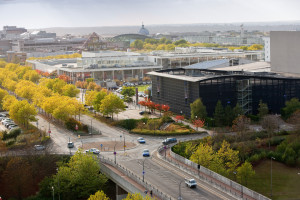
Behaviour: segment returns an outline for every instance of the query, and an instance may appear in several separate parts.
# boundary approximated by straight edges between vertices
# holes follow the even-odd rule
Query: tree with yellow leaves
[[[2,109],[2,106],[4,97],[8,95],[8,92],[6,90],[0,89],[0,109]]]
[[[3,84],[3,87],[7,88],[9,90],[14,92],[16,88],[17,82],[8,78],[4,80],[2,86]]]
[[[76,97],[77,94],[79,94],[80,90],[76,88],[76,86],[72,84],[69,84],[65,85],[62,89],[62,94],[69,97]]]
[[[14,96],[10,95],[7,95],[3,98],[2,103],[3,101],[2,105],[3,109],[9,111],[11,106],[12,105],[17,101],[18,101]]]
[[[16,84],[16,86],[15,93],[19,96],[25,98],[29,100],[33,100],[32,99],[34,95],[37,90],[37,85],[30,81],[24,80],[22,80]]]
[[[89,195],[91,196],[87,199],[90,200],[110,200],[103,191],[97,191],[94,195]]]
[[[144,197],[139,193],[135,193],[133,194],[129,193],[125,199],[122,200],[152,200],[152,198],[148,196]]]
[[[111,115],[111,116],[113,120],[113,115],[125,110],[125,105],[123,101],[116,95],[112,93],[111,93],[104,97],[104,98],[101,103],[100,110],[104,115]]]
[[[21,101],[14,101],[14,102],[10,107],[9,114],[11,118],[18,122],[23,124],[24,126],[26,125],[28,129],[28,125],[29,121],[34,121],[36,120],[35,117],[37,113],[37,112],[35,108],[32,104],[29,104],[27,100],[23,100]]]
[[[33,81],[31,82],[37,83],[40,78],[41,78],[40,76],[36,71],[32,70],[28,70],[23,76],[23,79],[26,80]]]
[[[239,152],[234,150],[230,148],[230,144],[226,141],[224,140],[222,144],[220,149],[219,149],[217,153],[217,157],[220,158],[222,165],[225,166],[225,167],[229,174],[232,174],[233,171],[235,171],[240,162],[239,157]]]

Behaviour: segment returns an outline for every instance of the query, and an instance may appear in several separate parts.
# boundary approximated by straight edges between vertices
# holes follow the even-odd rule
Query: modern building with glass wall
[[[260,100],[267,104],[271,113],[280,113],[280,109],[285,106],[285,101],[289,100],[294,97],[300,98],[300,78],[294,77],[287,77],[275,73],[265,72],[248,72],[243,70],[239,71],[230,71],[210,69],[180,68],[175,69],[167,69],[148,73],[152,79],[152,99],[155,103],[166,104],[170,106],[170,110],[176,113],[182,113],[190,117],[190,104],[194,102],[197,98],[201,98],[203,103],[206,107],[208,115],[212,117],[216,105],[219,99],[224,107],[225,106],[229,105],[233,108],[238,103],[243,109],[245,114],[257,114],[258,105]]]

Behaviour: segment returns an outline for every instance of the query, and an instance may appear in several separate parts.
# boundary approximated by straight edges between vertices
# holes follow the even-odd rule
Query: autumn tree
[[[23,79],[26,80],[32,81],[33,83],[37,83],[39,81],[40,77],[40,76],[36,71],[32,70],[28,70],[23,76]]]
[[[123,101],[116,95],[112,93],[110,93],[103,99],[100,107],[100,111],[105,115],[106,115],[110,114],[112,117],[113,120],[113,115],[125,110],[125,106]]]
[[[247,162],[243,163],[239,168],[238,166],[237,172],[237,176],[240,181],[240,182],[242,185],[244,181],[247,186],[247,184],[248,180],[254,176],[255,175],[255,171],[254,171],[252,166],[251,163],[250,163],[246,161]]]
[[[2,105],[3,109],[9,111],[12,105],[17,101],[19,101],[15,98],[16,97],[11,95],[7,95],[3,98],[2,103]]]
[[[76,97],[77,93],[78,95],[80,91],[79,92],[79,88],[78,90],[75,85],[71,84],[69,84],[65,85],[62,89],[62,94],[69,97]]]
[[[3,100],[6,95],[8,95],[8,92],[6,90],[0,89],[0,109],[2,109]]]
[[[191,118],[194,119],[196,118],[196,116],[201,119],[205,119],[207,115],[206,107],[203,104],[200,98],[196,99],[191,105],[190,103],[191,111]]]
[[[243,136],[249,128],[250,123],[250,119],[243,115],[238,116],[233,122],[233,125],[232,126],[233,130],[237,132],[240,137],[244,137]]]
[[[70,160],[67,164],[63,165],[58,168],[58,172],[53,177],[53,186],[55,187],[55,191],[61,195],[61,199],[71,200],[76,199],[86,199],[92,194],[99,190],[99,189],[103,189],[107,179],[104,175],[99,173],[100,167],[97,160],[94,156],[90,154],[86,154],[81,151],[77,151],[74,156],[72,156]],[[51,187],[51,185],[48,186]]]
[[[90,200],[110,200],[103,191],[97,191],[94,195],[89,195],[91,196],[87,199]]]
[[[107,97],[107,91],[103,89],[101,91],[96,93],[95,97],[92,102],[93,108],[97,111],[99,112],[100,110],[100,108],[102,101],[105,97],[106,95]]]
[[[232,171],[235,171],[240,162],[239,157],[239,152],[234,150],[230,148],[230,144],[226,141],[224,140],[221,146],[221,147],[218,151],[216,155],[220,160],[223,166],[225,166],[226,169],[229,175],[230,174],[234,172]]]
[[[37,114],[37,112],[35,108],[32,104],[29,104],[27,100],[24,100],[20,101],[15,101],[10,107],[9,114],[11,118],[18,122],[24,124],[22,125],[27,125],[27,129],[29,121],[34,121],[36,120],[35,117]]]
[[[211,146],[207,144],[203,144],[201,142],[198,146],[196,151],[191,155],[190,160],[207,168],[210,168],[211,161],[215,158],[214,151],[213,152],[212,146]]]
[[[175,121],[178,122],[178,121],[182,122],[184,120],[184,116],[182,115],[178,115],[175,117]]]
[[[133,194],[129,193],[125,199],[122,200],[152,200],[152,198],[148,196],[144,197],[139,193],[135,193]]]
[[[197,132],[199,127],[200,128],[204,127],[205,124],[205,120],[198,119],[194,119],[196,120],[193,120],[193,125],[197,128]]]
[[[269,150],[270,148],[270,141],[274,131],[279,128],[278,119],[277,120],[276,116],[272,115],[267,115],[263,116],[263,117],[261,121],[262,128],[266,130],[268,134],[269,139],[268,144],[269,142]]]
[[[130,44],[130,48],[131,47],[138,49],[142,49],[143,47],[143,41],[141,40],[136,40]]]

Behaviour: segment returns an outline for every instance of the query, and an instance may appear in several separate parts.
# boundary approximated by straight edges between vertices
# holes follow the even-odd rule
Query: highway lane
[[[176,169],[171,170],[164,167],[160,165],[155,162],[150,158],[143,159],[134,159],[127,161],[119,162],[123,165],[141,177],[142,177],[143,165],[144,160],[145,177],[144,178],[147,183],[153,184],[163,192],[172,196],[172,198],[177,199],[179,195],[179,183],[185,179],[176,172]],[[216,200],[223,199],[205,190],[199,186],[192,189],[185,186],[183,181],[181,184],[181,195],[183,199],[189,199],[191,200],[204,199]]]

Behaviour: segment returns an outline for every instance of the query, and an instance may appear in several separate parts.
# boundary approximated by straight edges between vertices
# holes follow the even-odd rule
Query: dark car
[[[144,115],[145,113],[145,111],[143,111],[139,112],[140,115]]]
[[[163,145],[167,145],[172,143],[176,143],[177,141],[177,139],[175,138],[168,138],[162,141]]]
[[[73,148],[74,147],[74,143],[72,142],[68,142],[68,146],[67,144],[68,148]]]

